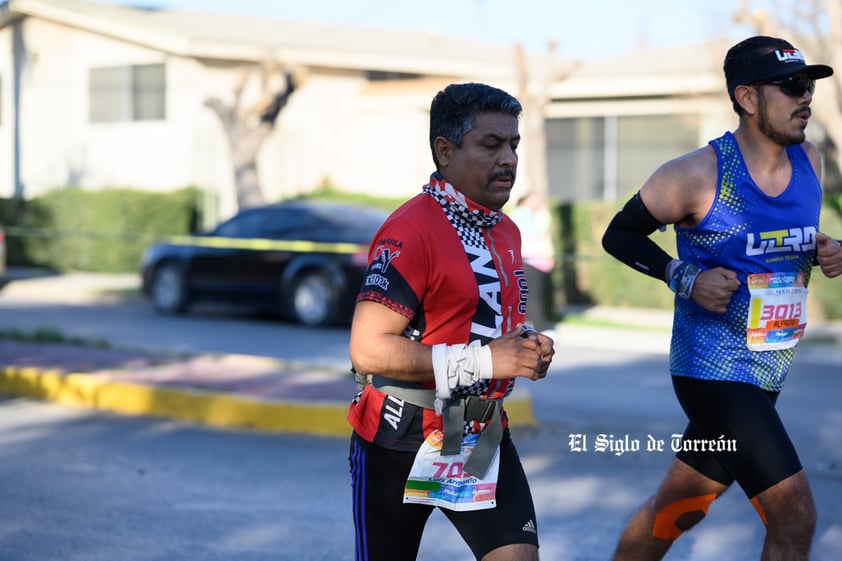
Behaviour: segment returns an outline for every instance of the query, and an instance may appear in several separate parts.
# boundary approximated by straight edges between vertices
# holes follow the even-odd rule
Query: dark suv
[[[296,200],[277,204],[244,210],[205,234],[169,240],[151,246],[144,253],[140,268],[143,290],[157,310],[164,313],[184,313],[195,303],[205,301],[241,303],[275,311],[299,323],[311,326],[326,325],[349,320],[366,269],[368,244],[387,216],[386,212],[355,205],[304,200]]]

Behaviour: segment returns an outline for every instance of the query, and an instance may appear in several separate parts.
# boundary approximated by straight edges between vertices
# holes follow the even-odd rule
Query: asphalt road
[[[98,299],[77,296],[68,302],[62,296],[60,285],[46,285],[47,289],[57,291],[48,293],[30,291],[0,290],[0,331],[17,330],[30,333],[42,329],[57,331],[66,336],[92,341],[106,341],[119,347],[159,349],[193,353],[228,353],[264,356],[329,367],[348,368],[348,329],[340,327],[315,329],[300,326],[272,318],[261,318],[242,310],[209,306],[199,307],[195,313],[175,316],[164,316],[157,313],[144,301],[133,295],[125,298],[120,295]]]
[[[130,561],[303,560],[350,559],[353,546],[346,440],[217,430],[157,419],[129,418],[19,399],[3,399],[0,406],[0,560]],[[517,430],[514,436],[529,475],[538,513],[543,560],[582,561],[609,558],[622,526],[634,510],[655,488],[672,453],[647,449],[647,441],[665,441],[683,429],[683,418],[671,392],[665,353],[586,347],[561,340],[550,376],[529,386],[539,428]],[[281,358],[298,357],[345,364],[347,330],[311,330],[214,311],[180,318],[158,317],[141,302],[64,302],[59,298],[14,298],[0,292],[0,330],[51,326],[69,335],[107,339],[117,344],[200,351],[247,352]],[[842,386],[838,362],[797,362],[779,405],[812,483],[819,513],[813,561],[836,561],[842,548],[842,412],[838,400]],[[706,521],[678,541],[667,559],[691,561],[745,561],[758,558],[764,530],[741,490],[733,488],[714,504]],[[435,514],[428,525],[420,560],[459,561],[471,559],[466,547],[441,515]],[[601,434],[614,443],[613,450],[595,451],[594,444]],[[590,444],[585,452],[570,447],[584,438]],[[637,441],[639,450],[623,449]]]
[[[112,561],[321,560],[350,559],[353,546],[346,439],[223,431],[163,420],[119,416],[20,399],[2,399],[0,411],[0,559],[15,561],[70,560]],[[683,424],[664,379],[664,357],[644,354],[568,350],[565,365],[554,368],[541,390],[533,393],[539,428],[517,430],[514,436],[530,479],[539,517],[542,559],[568,561],[608,559],[625,520],[655,487],[671,453],[646,450],[648,436],[667,440]],[[842,546],[842,474],[840,470],[842,417],[828,387],[838,394],[838,373],[828,368],[796,371],[790,394],[781,400],[781,410],[790,425],[813,485],[820,514],[813,561],[836,561]],[[763,536],[762,525],[739,489],[733,489],[714,504],[706,521],[678,541],[668,559],[694,561],[745,561],[757,559]],[[471,555],[441,514],[432,516],[419,557],[422,561],[468,561]],[[599,434],[612,435],[614,443],[640,441],[640,451],[596,451],[593,446]],[[571,436],[584,435],[590,444],[587,452],[570,450]]]

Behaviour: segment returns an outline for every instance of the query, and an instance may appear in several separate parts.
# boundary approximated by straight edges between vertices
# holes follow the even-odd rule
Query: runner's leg
[[[527,479],[518,454],[507,429],[500,445],[500,463],[496,496],[496,508],[463,512],[444,510],[442,511],[454,525],[473,552],[476,558],[485,561],[538,561],[538,539],[534,505]]]
[[[766,533],[761,561],[807,561],[816,524],[817,515],[810,488],[806,475],[803,470],[755,496],[756,501],[760,506],[760,510],[766,519]]]
[[[414,459],[414,454],[392,451],[372,444],[353,434],[351,440],[349,461],[351,470],[353,499],[353,514],[355,529],[355,561],[393,561],[397,559],[416,559],[424,527],[433,507],[423,505],[402,503],[406,480]]]
[[[613,557],[613,561],[656,561],[662,559],[669,549],[675,538],[660,538],[652,534],[657,525],[673,527],[673,535],[688,530],[704,517],[705,511],[693,506],[694,499],[721,495],[729,486],[705,476],[678,459],[673,460],[657,492],[638,509],[622,533]]]
[[[674,382],[682,405],[696,428],[710,439],[722,434],[734,439],[737,448],[732,452],[717,453],[716,457],[728,473],[732,474],[755,506],[767,527],[762,560],[777,560],[798,561],[807,559],[815,527],[816,513],[810,488],[796,451],[775,408],[778,393],[765,391],[753,385],[733,382],[717,382],[676,378]],[[692,454],[686,457],[680,457],[698,469]]]

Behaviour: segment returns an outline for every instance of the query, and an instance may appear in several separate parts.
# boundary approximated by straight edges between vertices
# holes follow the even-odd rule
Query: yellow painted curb
[[[350,428],[346,420],[348,403],[251,399],[247,396],[180,388],[144,385],[107,381],[92,375],[79,373],[68,374],[31,367],[3,367],[0,371],[0,393],[15,395],[132,415],[144,415],[174,419],[224,428],[241,428],[272,432],[287,432],[337,436],[350,435]],[[505,401],[511,426],[536,426],[530,400],[517,393]]]

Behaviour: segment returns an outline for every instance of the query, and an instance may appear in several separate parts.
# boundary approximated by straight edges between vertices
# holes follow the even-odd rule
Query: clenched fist
[[[549,337],[540,333],[532,332],[523,337],[523,327],[520,326],[492,341],[488,344],[492,352],[492,359],[494,366],[494,378],[526,377],[534,380],[545,377],[554,353],[553,340]]]
[[[691,298],[699,305],[710,312],[724,314],[734,292],[739,288],[740,284],[736,272],[720,267],[703,271],[697,276],[692,289]]]
[[[816,233],[817,247],[816,259],[824,275],[829,278],[833,278],[842,274],[842,245],[837,241],[822,233]]]

